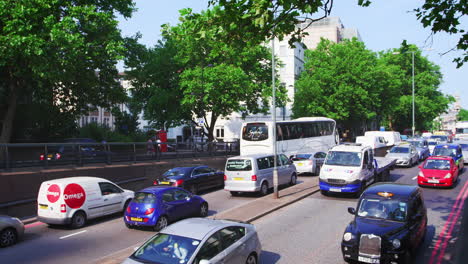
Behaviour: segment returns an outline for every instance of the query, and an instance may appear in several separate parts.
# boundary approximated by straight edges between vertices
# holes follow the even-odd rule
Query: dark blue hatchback
[[[149,226],[158,231],[165,227],[171,222],[194,216],[199,216],[204,217],[208,215],[208,203],[201,197],[193,194],[181,188],[175,187],[167,187],[155,186],[146,188],[136,193],[134,197],[126,209],[124,216],[124,221],[127,227],[131,228],[135,226]]]

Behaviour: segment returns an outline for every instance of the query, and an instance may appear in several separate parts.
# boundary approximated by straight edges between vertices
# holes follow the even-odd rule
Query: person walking
[[[147,142],[147,155],[154,156],[155,154],[155,148],[154,143],[152,139],[153,138],[149,138]]]

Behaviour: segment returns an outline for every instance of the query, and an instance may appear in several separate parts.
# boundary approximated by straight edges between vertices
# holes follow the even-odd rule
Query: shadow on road
[[[267,264],[273,264],[278,262],[281,258],[282,257],[278,254],[273,252],[263,250],[261,253],[261,259],[260,263]]]

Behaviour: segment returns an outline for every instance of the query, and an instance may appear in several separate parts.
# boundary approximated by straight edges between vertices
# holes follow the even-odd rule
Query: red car
[[[434,186],[449,187],[453,187],[455,182],[458,180],[459,172],[458,167],[452,157],[446,156],[431,156],[421,165],[419,166],[420,170],[418,177],[418,186]]]

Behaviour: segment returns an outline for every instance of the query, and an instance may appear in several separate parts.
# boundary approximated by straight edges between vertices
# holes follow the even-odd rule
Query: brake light
[[[62,213],[66,213],[66,205],[65,204],[61,204],[60,208],[60,212]]]
[[[56,153],[56,159],[60,159],[61,157],[62,156],[58,153]]]
[[[131,209],[130,206],[127,206],[126,211],[127,213],[131,213]]]
[[[228,176],[224,175],[224,181],[227,181],[227,177]]]
[[[41,162],[43,159],[44,161],[44,157],[45,158],[43,154],[41,154],[40,157]]]
[[[256,175],[252,175],[251,177],[251,181],[257,181],[257,176]]]
[[[176,180],[175,184],[173,185],[177,187],[179,186],[183,186],[182,185],[184,181],[185,180],[179,179],[180,180]]]
[[[153,183],[153,185],[158,185],[160,183],[156,180],[154,180]]]
[[[156,208],[150,208],[146,210],[144,214],[147,215],[149,215],[153,213],[155,209]]]

